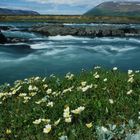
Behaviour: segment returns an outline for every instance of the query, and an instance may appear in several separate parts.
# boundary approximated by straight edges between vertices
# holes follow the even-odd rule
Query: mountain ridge
[[[40,15],[38,12],[30,10],[20,10],[12,9],[4,8],[0,8],[0,15]]]
[[[140,2],[136,1],[134,2],[126,1],[122,2],[116,1],[107,1],[109,2],[104,2],[100,4],[88,11],[83,15],[88,16],[139,16],[140,18]]]

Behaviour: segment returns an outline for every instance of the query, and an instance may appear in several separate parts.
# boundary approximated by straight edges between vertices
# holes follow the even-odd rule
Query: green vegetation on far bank
[[[88,16],[72,15],[35,15],[31,16],[0,16],[0,22],[15,22],[13,21],[20,22],[42,22],[59,23],[140,23],[140,17],[123,17],[119,16],[121,17],[105,16]]]
[[[111,70],[104,70],[99,67],[95,67],[93,71],[87,72],[83,70],[80,74],[76,75],[69,73],[64,77],[59,77],[52,75],[46,78],[37,77],[33,77],[28,79],[16,81],[12,86],[6,84],[0,87],[0,111],[1,109],[0,118],[0,140],[59,140],[112,140],[110,139],[118,140],[127,138],[131,138],[132,134],[135,134],[140,131],[140,125],[139,121],[140,117],[140,75],[139,71],[134,71],[130,70],[126,73],[119,72],[119,70],[115,67]]]

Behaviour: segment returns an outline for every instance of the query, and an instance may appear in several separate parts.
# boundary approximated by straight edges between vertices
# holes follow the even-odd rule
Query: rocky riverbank
[[[140,37],[140,28],[130,27],[129,26],[127,27],[114,26],[110,25],[108,26],[104,25],[94,26],[86,26],[88,25],[82,26],[77,26],[58,24],[38,24],[36,25],[31,27],[27,27],[26,29],[20,31],[23,32],[32,32],[41,34],[47,36],[55,36],[59,35],[64,36],[68,35],[77,36],[82,37],[80,36],[91,37],[133,37]],[[0,39],[0,44],[11,43],[24,43],[29,42],[31,41],[27,38],[9,37],[4,36],[4,35],[1,31],[2,30],[8,30],[15,31],[15,28],[10,26],[0,26]]]
[[[77,27],[72,26],[62,25],[50,24],[52,25],[38,25],[34,26],[27,31],[39,33],[48,36],[54,36],[59,35],[66,36],[64,35],[81,36],[98,37],[117,37],[134,36],[140,36],[140,29],[131,28],[127,27],[122,28],[122,27],[105,26],[101,26],[97,27],[91,26]]]

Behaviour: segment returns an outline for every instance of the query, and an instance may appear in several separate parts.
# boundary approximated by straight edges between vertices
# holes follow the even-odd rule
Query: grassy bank
[[[91,16],[93,17],[88,16],[72,15],[59,15],[61,16],[57,15],[41,15],[37,16],[0,16],[0,21],[3,22],[12,22],[10,21],[22,22],[26,21],[31,22],[43,22],[60,23],[140,23],[140,17],[123,17],[119,16],[121,17],[101,16]]]
[[[93,71],[89,72],[83,71],[78,75],[68,74],[64,77],[57,77],[53,75],[47,78],[34,77],[20,81],[16,81],[13,86],[6,85],[0,86],[0,111],[1,109],[0,118],[0,140],[59,140],[57,139],[64,140],[109,140],[111,139],[116,140],[125,139],[129,134],[133,134],[137,133],[140,129],[140,113],[139,115],[140,107],[140,76],[139,71],[133,71],[129,70],[128,73],[119,72],[116,67],[111,70],[104,70],[99,67],[95,67]]]

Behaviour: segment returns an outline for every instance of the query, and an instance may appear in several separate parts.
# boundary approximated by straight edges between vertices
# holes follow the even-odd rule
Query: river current
[[[31,41],[27,43],[5,44],[0,46],[0,85],[6,82],[11,83],[16,80],[25,78],[33,76],[47,76],[51,74],[62,75],[66,74],[68,72],[76,73],[81,71],[81,69],[90,70],[95,66],[99,65],[106,68],[111,68],[117,66],[120,70],[125,71],[129,69],[137,70],[140,69],[140,38],[136,37],[127,37],[123,38],[115,37],[90,38],[86,37],[62,36],[58,36],[48,37],[33,33],[25,32],[21,31],[28,26],[28,27],[32,25],[31,23],[0,23],[0,25],[7,25],[14,26],[15,30],[2,31],[3,34],[8,37],[14,37],[27,38]],[[28,51],[20,49],[16,49],[16,47],[12,47],[14,44],[18,47],[22,45],[31,45],[31,51]],[[140,25],[112,25],[115,26],[132,26],[140,29]],[[67,26],[88,26],[86,24],[80,25],[68,25]],[[89,26],[99,26],[96,24],[90,24]],[[105,26],[110,26],[109,24]]]

